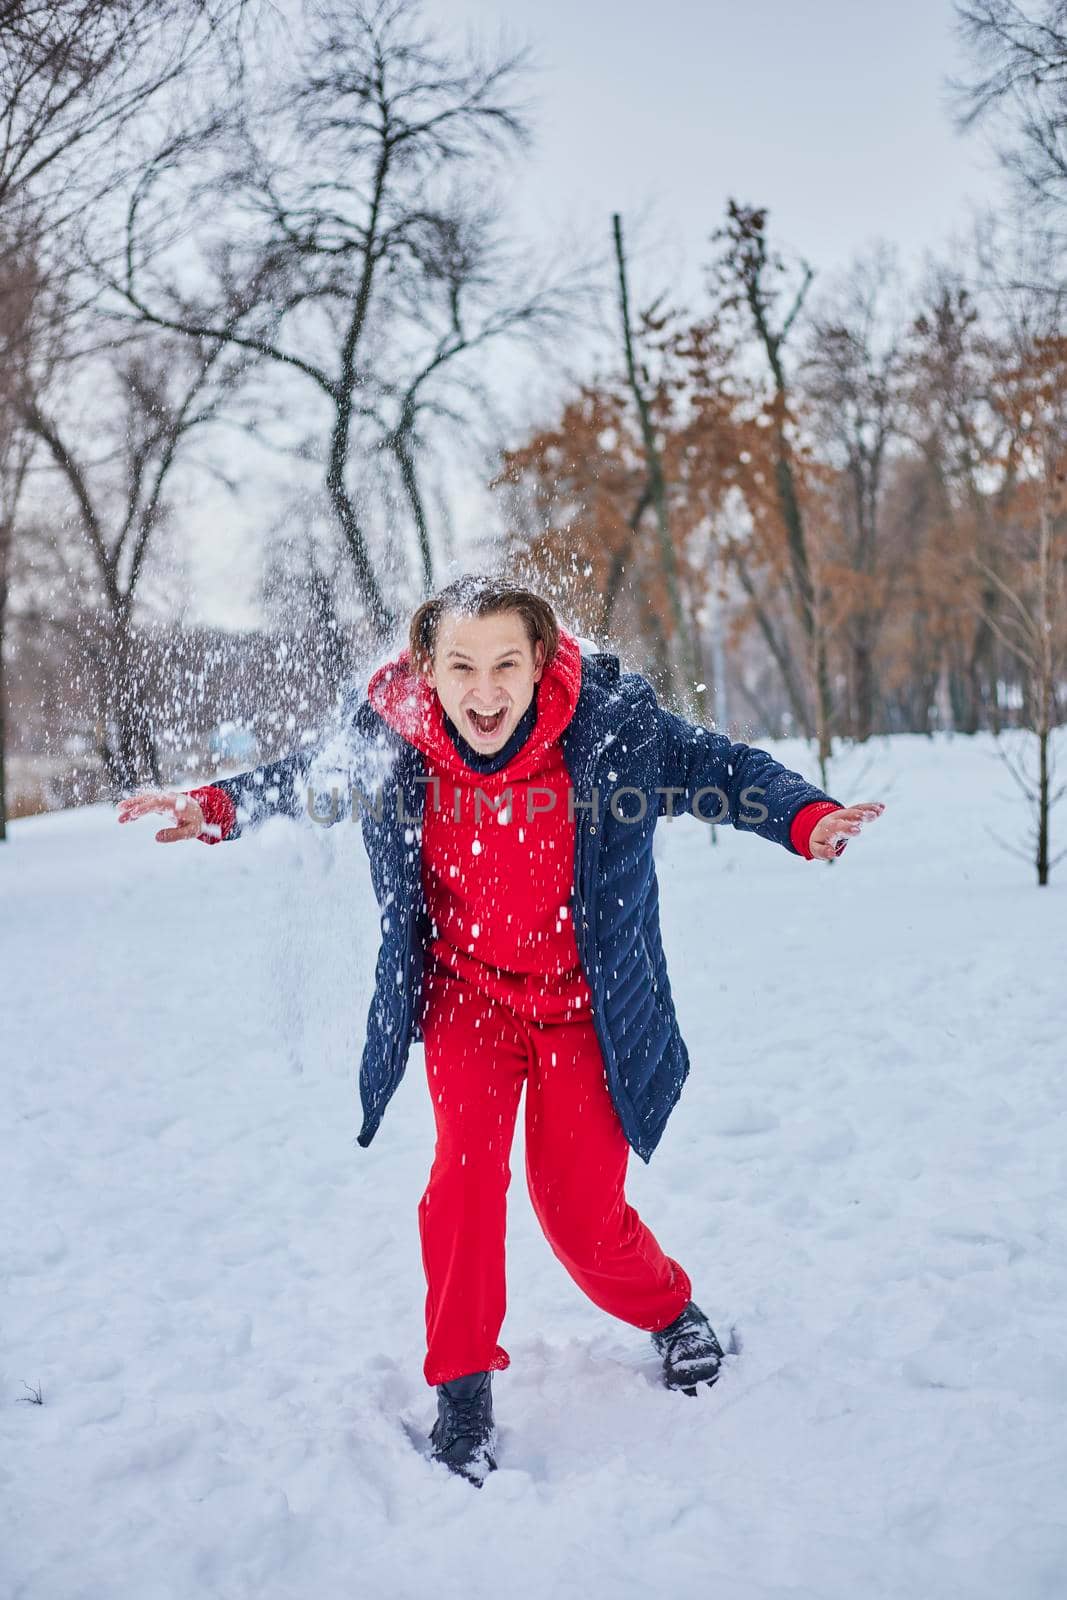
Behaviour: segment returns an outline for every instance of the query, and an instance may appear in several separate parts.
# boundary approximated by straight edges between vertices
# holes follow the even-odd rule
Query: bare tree
[[[0,3],[0,218],[32,197],[37,213],[52,231],[112,185],[122,171],[119,135],[163,90],[178,83],[243,15],[243,0],[19,0]]]
[[[635,535],[644,509],[649,506],[654,512],[659,563],[669,602],[673,634],[681,654],[681,665],[684,675],[686,704],[691,703],[700,673],[695,655],[690,621],[685,614],[676,553],[671,531],[667,484],[661,450],[635,352],[626,261],[623,242],[621,217],[616,213],[613,217],[613,239],[618,281],[620,318],[627,383],[638,415],[645,467],[646,479],[631,526]],[[673,665],[668,659],[669,676],[663,687],[668,694],[673,688]]]
[[[774,475],[776,495],[787,548],[791,595],[806,646],[815,713],[814,727],[823,779],[831,752],[831,696],[826,635],[815,578],[811,544],[799,491],[793,423],[793,392],[785,361],[785,348],[804,306],[814,273],[804,264],[784,306],[780,304],[784,263],[768,246],[766,210],[742,206],[730,201],[727,224],[715,235],[723,247],[713,272],[724,309],[740,309],[747,314],[771,378],[770,421],[774,439]]]
[[[887,319],[886,301],[895,281],[892,261],[884,249],[855,265],[836,306],[826,306],[813,320],[811,343],[802,376],[807,394],[815,401],[822,446],[839,472],[840,523],[843,545],[842,558],[833,564],[833,587],[850,662],[853,738],[865,742],[873,732],[876,709],[876,657],[878,638],[890,602],[895,570],[882,551],[881,524],[889,450],[899,432],[901,405],[901,353],[899,332]]]
[[[103,625],[96,651],[99,668],[99,752],[115,790],[127,789],[147,777],[161,782],[158,748],[144,689],[146,662],[134,608],[150,554],[169,518],[168,490],[193,435],[218,417],[225,395],[241,376],[241,361],[218,342],[145,339],[116,352],[109,366],[116,400],[89,434],[93,444],[81,445],[85,433],[72,406],[63,419],[44,397],[28,392],[20,401],[21,422],[59,478],[96,590]],[[71,580],[78,582],[79,562],[65,555],[63,564]],[[89,379],[99,393],[100,368],[94,357]]]
[[[492,162],[525,140],[525,124],[513,98],[523,58],[454,58],[419,33],[411,0],[333,1],[305,8],[302,35],[289,41],[292,70],[264,107],[250,89],[226,135],[240,159],[223,162],[209,193],[215,217],[200,217],[213,242],[206,264],[210,282],[195,295],[181,293],[173,259],[149,246],[160,211],[173,205],[172,178],[185,164],[167,156],[147,171],[129,206],[126,272],[112,283],[131,315],[193,338],[223,341],[311,388],[325,402],[324,489],[347,549],[372,638],[386,637],[397,621],[369,524],[366,458],[391,459],[415,529],[422,587],[433,583],[432,547],[417,464],[429,421],[462,403],[446,382],[465,360],[498,339],[546,325],[557,303],[551,291],[521,286],[503,260],[491,208],[470,186],[485,183]],[[193,205],[203,204],[203,191],[191,191]],[[220,194],[225,226],[217,226]]]
[[[985,620],[1020,667],[1024,686],[1024,722],[1037,739],[1037,775],[1031,779],[1020,764],[1004,757],[1034,809],[1034,858],[1039,886],[1047,885],[1051,868],[1067,851],[1050,856],[1050,822],[1052,809],[1067,787],[1054,788],[1051,735],[1066,710],[1059,698],[1067,671],[1067,341],[1058,309],[1043,296],[1014,300],[1014,316],[993,386],[995,403],[1012,420],[1019,453],[1018,481],[1011,505],[1012,562],[1007,575],[975,557],[984,580],[996,590],[999,604],[995,612],[985,612]]]
[[[5,768],[7,699],[5,686],[4,655],[7,613],[17,524],[33,445],[20,425],[19,400],[22,376],[33,357],[40,332],[43,286],[38,261],[31,242],[24,238],[19,249],[13,241],[0,248],[0,840],[6,838],[6,773]]]
[[[1067,659],[1064,649],[1064,542],[1062,532],[1057,536],[1056,523],[1062,524],[1061,497],[1046,433],[1040,445],[1040,503],[1036,547],[1027,563],[1030,582],[1026,587],[1012,585],[985,569],[1006,603],[991,626],[1021,666],[1028,687],[1029,722],[1037,741],[1037,777],[1003,751],[1002,756],[1031,806],[1034,815],[1033,856],[1039,886],[1047,885],[1052,867],[1067,854],[1067,849],[1052,857],[1050,836],[1052,809],[1067,792],[1067,783],[1055,788],[1051,736],[1063,709],[1057,705],[1057,687],[1062,681]]]
[[[1013,422],[994,403],[990,382],[999,355],[990,319],[980,314],[978,302],[957,266],[936,268],[922,295],[907,343],[903,390],[906,432],[922,463],[928,491],[925,566],[936,580],[925,599],[941,609],[946,673],[955,727],[972,734],[985,722],[998,732],[1000,724],[998,682],[1006,667],[992,624],[1001,603],[997,585],[981,575],[983,569],[1004,571],[1009,548],[1004,529],[1019,469],[1018,442]],[[976,605],[970,607],[967,597],[976,585]]]
[[[957,27],[974,60],[974,76],[955,83],[959,123],[964,129],[991,122],[1002,130],[999,140],[1001,159],[1016,181],[1022,198],[1043,208],[1067,205],[1067,0],[1042,0],[1035,16],[1012,0],[956,0]]]
[[[242,17],[245,0],[37,0],[33,3],[0,3],[0,840],[5,836],[5,699],[3,683],[5,624],[18,514],[34,444],[25,430],[26,385],[41,395],[46,373],[56,365],[63,329],[75,312],[78,296],[69,289],[76,270],[70,232],[88,208],[99,206],[124,171],[120,135],[150,104],[202,62]]]

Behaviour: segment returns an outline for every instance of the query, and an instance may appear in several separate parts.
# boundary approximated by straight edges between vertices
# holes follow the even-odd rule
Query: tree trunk
[[[806,668],[814,688],[815,729],[823,788],[832,751],[831,724],[832,706],[825,635],[819,615],[819,599],[814,583],[807,538],[793,467],[792,451],[787,432],[789,389],[782,357],[782,346],[803,304],[812,275],[808,268],[791,310],[776,333],[768,321],[763,275],[768,264],[761,215],[756,225],[756,250],[741,264],[740,281],[773,379],[774,395],[771,411],[775,442],[774,476],[777,500],[783,525],[800,623],[807,648]]]
[[[629,545],[620,545],[613,553],[605,586],[600,623],[601,629],[605,636],[609,634],[615,606],[620,595],[625,574],[627,557],[633,554],[640,522],[651,503],[651,492],[646,480],[628,524],[631,536]]]
[[[4,668],[4,648],[6,604],[6,593],[4,587],[0,585],[0,843],[7,839],[6,764],[5,760],[6,742],[6,684]]]
[[[159,761],[149,715],[143,699],[138,642],[127,612],[123,609],[112,615],[112,674],[103,686],[105,727],[114,727],[114,744],[108,743],[110,754],[109,766],[112,783],[121,790],[132,790],[147,777],[157,784],[161,783]]]
[[[773,727],[775,720],[771,717],[767,707],[755,691],[745,681],[742,676],[737,679],[738,690],[742,698],[747,702],[754,712],[757,725],[769,732],[778,732]]]
[[[727,729],[730,719],[730,708],[725,649],[723,634],[724,628],[723,607],[718,588],[718,561],[713,572],[709,607],[711,627],[712,689],[715,721],[720,728]]]
[[[660,694],[665,698],[671,695],[674,685],[674,669],[670,651],[670,645],[660,617],[653,605],[648,604],[646,613],[651,630],[657,675],[660,681]]]
[[[867,620],[865,616],[857,619],[861,633],[861,640],[853,648],[854,702],[853,736],[857,743],[865,743],[872,735],[874,720],[875,686],[873,654],[867,634]]]
[[[326,487],[330,502],[336,516],[352,561],[357,583],[366,608],[367,619],[374,642],[380,644],[385,642],[396,626],[397,618],[387,606],[370,562],[363,530],[345,483],[345,474],[351,423],[351,395],[338,401],[331,438],[326,475]]]
[[[968,704],[966,688],[957,670],[952,670],[949,675],[948,683],[951,718],[953,731],[962,731],[966,717]]]
[[[670,532],[666,484],[662,463],[649,408],[638,377],[631,330],[628,289],[620,216],[613,214],[613,232],[619,284],[620,310],[628,381],[638,413],[643,441],[650,498],[655,512],[660,558],[683,671],[686,677],[685,700],[691,701],[698,678],[692,641],[686,621],[677,569],[676,555]],[[668,684],[666,692],[674,685]]]
[[[1037,867],[1039,886],[1047,886],[1049,879],[1049,814],[1050,810],[1048,749],[1049,739],[1049,729],[1042,729],[1039,735],[1039,779],[1038,812]]]
[[[7,839],[6,743],[6,683],[4,658],[11,551],[13,536],[13,519],[6,519],[0,526],[0,843]]]
[[[967,708],[960,730],[970,735],[978,732],[984,720],[983,715],[987,700],[987,686],[994,677],[991,665],[993,630],[989,619],[992,615],[998,598],[996,591],[990,586],[984,590],[981,599],[981,609],[967,666]]]
[[[620,548],[613,553],[604,590],[599,623],[600,630],[606,637],[610,632],[615,606],[620,595],[622,581],[625,571],[625,551]]]
[[[779,639],[770,614],[757,593],[754,583],[743,559],[739,556],[734,556],[734,565],[743,588],[752,605],[757,624],[781,676],[797,726],[809,738],[813,731],[809,704],[788,645]]]
[[[1039,741],[1039,768],[1037,866],[1039,886],[1047,886],[1049,878],[1050,787],[1048,750],[1055,690],[1055,657],[1053,645],[1053,569],[1052,564],[1053,518],[1050,500],[1054,498],[1047,437],[1043,432],[1042,442],[1045,461],[1045,493],[1041,503],[1038,566],[1039,592],[1035,660],[1037,672],[1037,729]]]
[[[432,595],[434,586],[433,560],[428,526],[414,459],[408,437],[398,433],[391,442],[394,455],[399,467],[402,481],[415,524],[422,568],[422,580],[424,597]]]

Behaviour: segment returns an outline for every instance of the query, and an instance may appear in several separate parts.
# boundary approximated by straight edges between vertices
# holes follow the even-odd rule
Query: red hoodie
[[[408,650],[371,677],[367,698],[384,719],[425,756],[428,777],[421,853],[422,885],[432,925],[427,951],[430,965],[443,967],[535,1021],[588,1013],[591,997],[581,969],[571,916],[576,821],[568,813],[570,780],[559,741],[577,706],[582,675],[578,640],[562,629],[558,651],[539,681],[536,723],[527,741],[499,773],[478,773],[465,764],[446,728],[442,704],[425,678],[411,673]]]

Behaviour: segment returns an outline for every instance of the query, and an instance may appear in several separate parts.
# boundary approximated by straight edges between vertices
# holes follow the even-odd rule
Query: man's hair
[[[445,613],[479,618],[513,610],[521,615],[532,650],[539,641],[544,647],[544,666],[548,666],[556,654],[559,641],[559,626],[551,603],[531,591],[513,585],[505,579],[469,573],[461,577],[421,604],[412,617],[409,632],[410,663],[413,671],[422,672],[432,664],[440,621]]]

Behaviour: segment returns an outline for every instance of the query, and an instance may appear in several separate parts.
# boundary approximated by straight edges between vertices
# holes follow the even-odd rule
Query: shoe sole
[[[691,1384],[682,1383],[668,1384],[663,1385],[669,1392],[685,1394],[690,1397],[696,1397],[698,1393],[698,1388],[702,1386],[711,1389],[718,1382],[718,1374],[715,1378],[703,1379]]]

